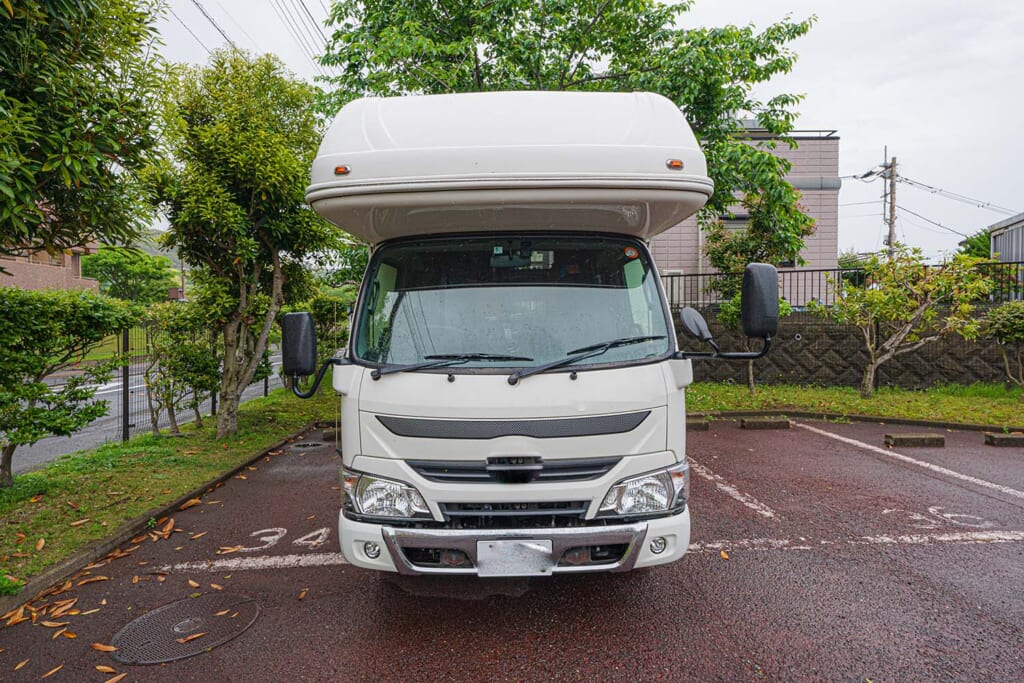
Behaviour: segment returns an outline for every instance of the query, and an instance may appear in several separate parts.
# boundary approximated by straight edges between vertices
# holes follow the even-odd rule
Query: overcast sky
[[[808,35],[791,45],[800,57],[792,73],[777,79],[759,93],[765,99],[778,92],[803,93],[798,129],[836,129],[840,138],[840,175],[859,174],[882,162],[884,148],[897,157],[900,173],[912,180],[1018,211],[1024,211],[1024,138],[1020,127],[1024,113],[1024,9],[1020,0],[697,0],[693,9],[683,17],[684,25],[769,24],[789,14],[798,20],[816,13],[818,21]],[[167,59],[202,63],[209,50],[226,42],[200,10],[199,5],[240,48],[278,54],[299,76],[311,78],[316,71],[307,51],[321,52],[323,39],[302,8],[320,23],[330,0],[169,0],[171,11],[160,24]],[[1006,216],[963,204],[899,183],[896,204],[904,209],[896,222],[898,239],[923,249],[931,259],[956,248],[961,236],[949,230],[969,234]],[[873,251],[881,248],[885,230],[879,198],[884,183],[845,179],[840,196],[839,250]],[[908,212],[913,212],[949,228],[940,228]]]

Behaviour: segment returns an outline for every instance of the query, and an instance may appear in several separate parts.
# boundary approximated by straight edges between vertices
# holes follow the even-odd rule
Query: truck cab
[[[331,368],[333,388],[342,396],[340,551],[355,566],[414,575],[540,576],[561,573],[621,571],[679,560],[690,545],[689,470],[685,453],[685,389],[694,379],[690,355],[678,351],[674,323],[647,240],[696,211],[711,193],[702,154],[681,113],[667,100],[648,93],[489,93],[355,101],[341,111],[322,143],[306,198],[318,213],[372,245],[372,254],[353,313],[349,344],[321,368],[317,381]],[[746,274],[744,304],[748,335],[764,337],[766,353],[773,329],[774,268],[758,265]],[[284,371],[296,378],[315,373],[316,340],[308,313],[284,316]],[[698,313],[685,313],[683,327],[711,345],[708,357],[754,357],[719,352]]]

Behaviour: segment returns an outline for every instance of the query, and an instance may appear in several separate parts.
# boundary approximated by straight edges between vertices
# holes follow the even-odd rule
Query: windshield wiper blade
[[[566,352],[570,354],[567,358],[559,359],[537,367],[520,370],[509,375],[508,379],[509,385],[516,385],[520,379],[561,367],[566,366],[581,360],[600,355],[613,348],[649,341],[664,339],[666,335],[652,335],[617,339],[599,343]]]
[[[664,339],[666,335],[650,335],[648,336],[641,336],[617,339],[594,344],[568,351],[566,355],[598,350],[605,351],[617,347],[650,341],[654,341]]]
[[[464,354],[436,354],[424,356],[425,362],[405,365],[395,365],[377,368],[371,372],[371,378],[378,379],[383,375],[401,372],[408,372],[474,361],[533,361],[532,357],[481,353],[468,353]]]

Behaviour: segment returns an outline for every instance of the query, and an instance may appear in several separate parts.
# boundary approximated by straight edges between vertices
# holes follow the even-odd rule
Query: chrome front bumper
[[[381,533],[395,567],[399,573],[407,575],[452,574],[477,574],[477,542],[508,540],[551,540],[551,556],[555,564],[550,569],[552,574],[594,572],[624,572],[633,568],[644,545],[648,530],[647,521],[631,524],[596,527],[513,529],[492,530],[411,529],[383,526]],[[442,548],[462,551],[474,565],[466,568],[417,566],[409,562],[402,550],[404,548]],[[624,543],[628,546],[621,559],[615,562],[587,565],[562,565],[557,563],[568,550],[581,546],[607,545]]]

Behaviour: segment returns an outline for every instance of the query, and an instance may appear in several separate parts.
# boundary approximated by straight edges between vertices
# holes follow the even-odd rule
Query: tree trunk
[[[168,416],[170,428],[170,434],[176,435],[180,435],[180,431],[176,415],[173,401],[168,403],[166,408]]]
[[[755,395],[755,383],[754,360],[747,360],[747,382],[749,395],[752,399]]]
[[[197,401],[193,406],[196,427],[200,429],[204,426],[202,418],[202,413],[200,407],[200,405]]]
[[[17,446],[9,443],[4,446],[0,455],[0,488],[10,488],[13,484],[13,479],[12,466],[13,454]]]
[[[878,366],[877,362],[868,362],[865,369],[860,389],[860,394],[862,398],[869,398],[873,397],[875,378]]]
[[[153,395],[148,378],[145,381],[146,396],[151,422],[151,431],[154,436],[159,436],[160,432],[159,427],[159,418],[160,410],[158,405],[153,402]]]
[[[234,393],[222,391],[217,416],[217,439],[232,436],[237,433],[237,422],[240,399],[240,392]]]

